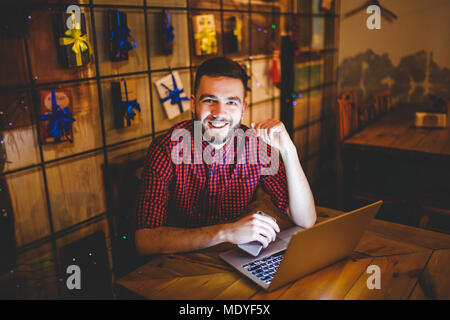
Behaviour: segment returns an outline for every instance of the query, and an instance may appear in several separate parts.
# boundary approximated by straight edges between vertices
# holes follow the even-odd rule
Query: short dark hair
[[[194,96],[196,95],[199,85],[201,77],[205,75],[213,77],[228,77],[238,79],[242,81],[244,88],[244,94],[251,89],[248,86],[248,82],[249,78],[245,70],[239,63],[225,57],[221,56],[217,57],[211,58],[205,61],[197,68],[194,85]]]

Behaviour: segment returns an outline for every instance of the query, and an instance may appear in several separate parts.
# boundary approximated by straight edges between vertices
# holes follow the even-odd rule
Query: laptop
[[[382,205],[382,201],[376,202],[317,224],[310,228],[306,229],[296,226],[278,233],[276,240],[266,248],[261,250],[257,258],[238,247],[220,254],[221,258],[251,280],[267,291],[272,291],[288,283],[340,260],[350,255],[358,243],[371,221]]]

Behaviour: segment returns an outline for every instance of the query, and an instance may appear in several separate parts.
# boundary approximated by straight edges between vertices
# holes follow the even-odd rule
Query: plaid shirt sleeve
[[[287,215],[287,209],[289,205],[287,180],[285,167],[282,159],[280,154],[278,157],[279,161],[279,166],[277,171],[270,175],[260,175],[260,181],[264,191],[270,195],[271,199],[274,204],[281,212],[283,214]],[[271,150],[269,146],[269,150],[268,154],[270,158]],[[271,165],[263,165],[267,168]]]
[[[157,138],[151,144],[146,156],[142,178],[137,198],[137,210],[136,229],[149,228],[154,228],[164,225],[167,218],[169,194],[169,188],[173,175],[173,168],[168,149],[161,143],[161,139]]]

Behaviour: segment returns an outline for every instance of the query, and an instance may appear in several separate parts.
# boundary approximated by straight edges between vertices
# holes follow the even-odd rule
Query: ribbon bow
[[[135,109],[139,112],[141,112],[140,106],[136,99],[130,100],[128,100],[128,95],[126,83],[125,79],[121,79],[124,83],[125,95],[126,101],[123,101],[113,106],[116,108],[126,108],[126,112],[127,126],[131,126],[131,120],[134,120],[136,114],[133,109]]]
[[[41,115],[41,121],[49,121],[49,130],[51,134],[55,139],[56,142],[60,141],[61,137],[66,137],[71,143],[72,141],[67,134],[72,128],[72,124],[75,120],[72,116],[72,114],[67,106],[63,109],[57,104],[55,91],[52,88],[51,92],[52,112],[48,112],[45,114]]]
[[[200,42],[200,48],[203,53],[208,54],[216,53],[217,46],[216,33],[213,29],[207,26],[205,26],[201,32],[195,34],[194,38],[198,40],[199,38]]]
[[[235,21],[235,27],[233,31],[233,35],[237,38],[238,47],[238,51],[242,50],[241,49],[242,33],[242,22],[241,18],[237,18]]]
[[[163,30],[163,34],[167,35],[167,39],[169,43],[170,42],[173,41],[174,37],[173,30],[174,32],[174,29],[170,22],[170,13],[167,13],[167,28],[164,28]]]
[[[112,31],[111,34],[111,38],[113,39],[117,39],[117,40],[119,44],[119,51],[116,56],[118,58],[122,58],[122,50],[130,51],[133,47],[136,49],[137,45],[135,41],[130,35],[130,29],[120,24],[120,14],[118,10],[117,12],[117,30],[116,32]],[[128,41],[128,38],[131,38],[133,45]]]
[[[162,86],[169,92],[169,96],[166,97],[160,100],[163,102],[163,103],[170,99],[170,103],[173,104],[178,104],[180,112],[181,113],[183,113],[182,101],[189,101],[189,98],[185,97],[180,97],[180,94],[184,92],[184,89],[178,89],[174,75],[171,72],[172,81],[174,90],[169,89],[165,84],[161,83]]]
[[[75,17],[72,12],[72,16],[74,28],[66,31],[65,34],[68,37],[61,37],[59,40],[60,45],[68,45],[73,44],[72,51],[76,54],[76,58],[77,66],[82,66],[82,58],[81,53],[89,49],[89,54],[92,54],[92,50],[91,45],[87,39],[87,35],[85,33],[83,36],[79,23],[75,23]]]

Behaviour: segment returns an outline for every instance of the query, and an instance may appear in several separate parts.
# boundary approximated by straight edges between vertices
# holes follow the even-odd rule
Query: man
[[[241,122],[248,105],[246,98],[248,76],[239,64],[225,57],[216,57],[203,62],[197,70],[193,94],[190,101],[194,119],[179,123],[166,133],[156,138],[149,147],[137,203],[137,227],[135,238],[137,250],[141,254],[185,252],[205,248],[224,242],[239,244],[257,240],[266,248],[275,239],[280,227],[269,217],[255,213],[244,217],[241,216],[251,199],[259,182],[281,212],[288,215],[296,225],[308,228],[315,224],[316,216],[314,199],[298,158],[297,151],[282,122],[271,119],[252,124],[252,130],[248,130],[256,139],[244,138],[244,152],[232,152],[239,149],[237,139],[246,128]],[[278,154],[270,148],[276,148],[281,156],[276,172],[261,174],[267,166],[262,162],[259,150],[264,143],[269,146],[266,155]],[[200,124],[202,141],[191,149],[180,149],[180,145],[191,146],[190,133],[195,137],[195,127]],[[208,148],[213,149],[213,161],[205,161]],[[176,135],[182,133],[184,143]],[[185,162],[178,161],[181,154]]]

